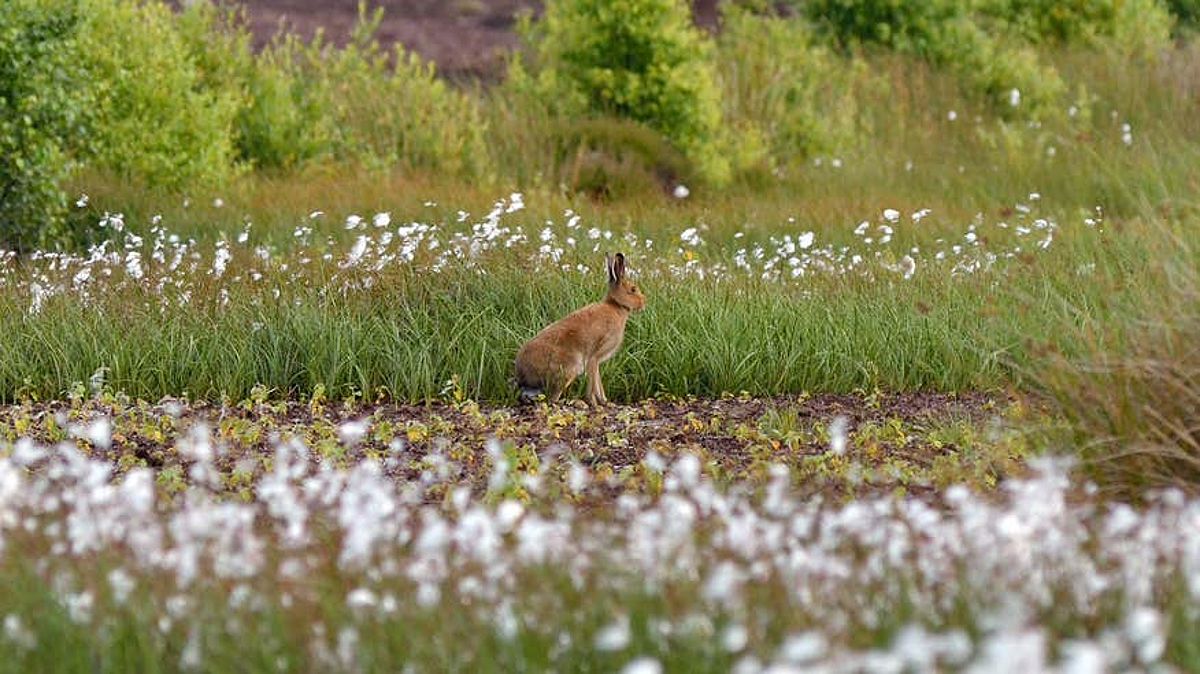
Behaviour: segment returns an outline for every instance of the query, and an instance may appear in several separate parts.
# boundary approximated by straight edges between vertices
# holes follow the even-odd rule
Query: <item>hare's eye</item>
[[[630,291],[634,293],[638,293],[638,289],[636,285],[632,285],[631,287],[630,285]]]

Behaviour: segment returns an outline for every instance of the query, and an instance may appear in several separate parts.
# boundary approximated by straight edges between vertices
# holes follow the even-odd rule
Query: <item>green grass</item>
[[[1185,45],[1155,63],[1073,52],[1058,56],[1067,79],[1084,87],[1076,112],[1036,125],[1001,121],[972,103],[948,77],[908,58],[876,56],[867,62],[881,91],[859,90],[861,137],[840,152],[797,162],[780,177],[716,190],[696,186],[689,200],[672,200],[655,185],[617,201],[592,201],[540,182],[464,181],[444,176],[378,173],[333,166],[285,176],[253,175],[222,190],[186,195],[157,191],[99,175],[81,175],[74,189],[91,195],[88,217],[119,211],[143,236],[156,213],[171,231],[198,238],[202,250],[251,224],[251,245],[265,245],[287,260],[305,254],[292,233],[299,224],[314,227],[311,258],[330,250],[342,256],[354,235],[341,226],[346,215],[391,212],[393,225],[416,220],[463,232],[512,189],[525,192],[528,211],[505,218],[534,238],[546,219],[561,223],[568,208],[580,214],[584,225],[655,239],[655,251],[638,258],[650,308],[630,321],[625,349],[605,369],[611,395],[626,400],[659,393],[710,395],[744,390],[759,394],[880,388],[953,390],[1023,384],[1043,366],[1045,353],[1080,355],[1096,342],[1118,349],[1129,324],[1170,299],[1162,269],[1183,254],[1170,245],[1170,236],[1188,237],[1200,223],[1200,123],[1187,106],[1198,50]],[[488,254],[485,274],[451,268],[434,276],[396,264],[380,273],[372,289],[335,297],[318,293],[333,265],[267,279],[284,293],[278,301],[263,291],[231,287],[228,306],[217,306],[215,283],[196,277],[193,304],[160,310],[154,293],[126,289],[97,295],[86,308],[69,299],[52,299],[43,313],[29,317],[25,299],[0,299],[0,397],[57,397],[105,366],[111,386],[139,396],[245,397],[259,383],[282,395],[308,395],[320,384],[336,395],[383,393],[410,401],[434,396],[456,374],[473,397],[508,401],[511,356],[538,328],[602,294],[602,279],[550,269],[529,276],[523,255]],[[767,244],[770,237],[814,231],[820,244],[852,245],[854,225],[887,209],[934,211],[918,225],[897,226],[893,257],[915,245],[931,251],[939,238],[955,243],[977,217],[989,251],[1013,244],[994,223],[1019,221],[1016,204],[1028,204],[1061,226],[1051,250],[1006,261],[988,272],[965,278],[924,266],[910,282],[814,276],[786,285],[746,277],[684,281],[658,273],[667,265],[683,263],[676,250],[678,232],[697,225],[708,243],[695,253],[704,263],[729,262],[736,247]],[[567,262],[595,265],[596,254],[569,250]],[[1103,213],[1103,233],[1081,225]],[[1136,140],[1127,147],[1120,136],[1127,120]]]
[[[199,277],[190,303],[181,307],[137,286],[97,293],[86,308],[72,297],[49,299],[41,312],[31,316],[24,301],[0,301],[0,392],[0,398],[58,398],[104,367],[110,388],[148,399],[185,393],[202,398],[246,398],[259,383],[282,396],[308,395],[320,384],[334,397],[356,394],[414,400],[436,396],[454,375],[473,398],[509,401],[511,366],[517,347],[544,325],[603,294],[603,282],[593,273],[544,272],[529,277],[517,255],[500,255],[487,262],[488,274],[458,268],[435,273],[397,269],[380,272],[373,287],[340,297],[322,290],[333,267],[313,270],[275,299],[270,290],[232,285],[228,304],[222,307],[215,283]],[[1021,370],[1033,367],[1038,350],[1075,354],[1077,329],[1100,331],[1131,311],[1158,283],[1139,246],[1083,231],[1028,264],[1012,262],[1009,270],[950,278],[945,268],[920,271],[910,281],[814,276],[796,283],[759,281],[742,274],[726,279],[682,280],[647,269],[639,279],[650,298],[647,310],[630,318],[624,349],[605,368],[608,391],[618,401],[663,393],[706,395],[745,391],[758,395],[805,391],[844,392],[861,389],[948,391],[1006,386],[1020,379]],[[1088,259],[1097,265],[1088,283],[1079,283],[1075,268]]]

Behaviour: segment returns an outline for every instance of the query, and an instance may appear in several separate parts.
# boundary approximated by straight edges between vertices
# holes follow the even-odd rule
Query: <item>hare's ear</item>
[[[611,254],[606,254],[606,267],[609,287],[615,287],[619,281],[620,278],[617,272],[615,260]]]
[[[614,283],[622,280],[625,276],[625,256],[621,253],[617,253],[612,264],[612,271],[610,274],[610,278],[615,278]]]

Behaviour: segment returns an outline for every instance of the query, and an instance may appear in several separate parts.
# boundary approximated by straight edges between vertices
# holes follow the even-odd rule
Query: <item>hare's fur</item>
[[[645,308],[645,298],[638,286],[626,278],[624,256],[619,253],[605,258],[610,288],[604,300],[587,306],[546,327],[520,349],[516,359],[516,377],[522,402],[529,402],[544,393],[551,402],[557,402],[565,390],[582,374],[586,374],[588,382],[586,398],[589,405],[606,404],[607,400],[598,367],[618,350],[623,340],[626,321],[631,313]]]

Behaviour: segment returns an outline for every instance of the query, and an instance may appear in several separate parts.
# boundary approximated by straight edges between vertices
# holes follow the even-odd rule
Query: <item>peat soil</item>
[[[505,53],[519,46],[515,28],[518,15],[525,11],[537,15],[543,4],[538,0],[370,0],[367,7],[383,9],[383,17],[376,36],[382,45],[388,48],[397,43],[436,63],[440,73],[451,80],[497,80],[503,73]],[[348,39],[358,18],[358,0],[242,0],[256,48],[266,45],[282,26],[308,39],[319,30],[334,44],[344,44]],[[698,25],[711,28],[717,24],[717,0],[697,0],[692,3]]]
[[[196,455],[187,449],[198,428],[215,441],[218,491],[252,499],[254,485],[269,471],[280,441],[300,440],[307,448],[312,471],[327,467],[351,468],[365,459],[374,459],[394,481],[431,486],[424,498],[435,501],[454,487],[465,485],[478,494],[496,487],[488,484],[497,461],[508,463],[511,496],[542,490],[561,498],[579,466],[592,478],[589,496],[605,500],[625,492],[656,493],[675,459],[687,452],[700,458],[702,475],[724,485],[763,485],[785,465],[797,489],[838,499],[883,491],[933,495],[952,483],[986,491],[1023,472],[1031,430],[1046,426],[1049,419],[1037,406],[1008,393],[923,393],[704,399],[655,399],[591,409],[577,401],[566,405],[492,406],[465,400],[413,405],[323,401],[248,401],[220,404],[165,399],[154,404],[120,397],[0,406],[0,453],[22,436],[48,444],[67,441],[89,456],[111,460],[115,476],[137,467],[153,468],[166,492],[186,489]],[[96,436],[96,421],[107,420],[111,442]]]

